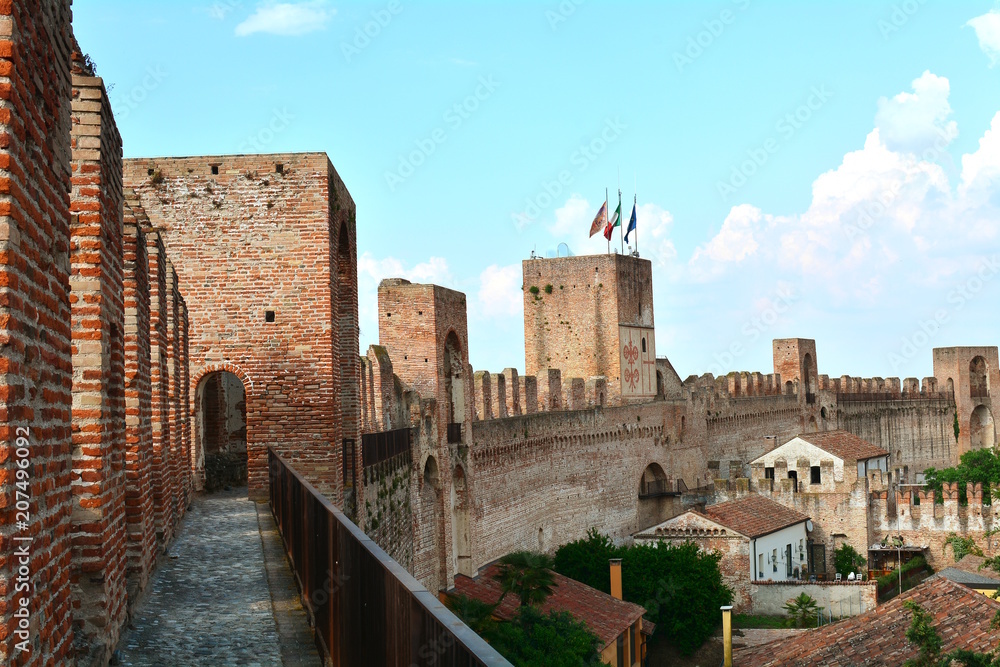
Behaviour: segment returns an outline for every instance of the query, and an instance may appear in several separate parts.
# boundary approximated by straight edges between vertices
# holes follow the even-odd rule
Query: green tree
[[[961,455],[959,466],[939,470],[934,468],[925,469],[925,483],[927,487],[934,490],[938,498],[941,498],[943,483],[958,483],[959,499],[963,504],[968,502],[966,487],[967,483],[981,483],[983,488],[983,502],[990,505],[992,501],[992,487],[1000,483],[1000,459],[992,449],[986,449],[971,450]]]
[[[464,595],[448,595],[445,601],[447,607],[477,634],[485,637],[494,631],[496,624],[493,615],[499,603],[490,604]]]
[[[494,576],[501,584],[503,592],[498,605],[509,592],[518,597],[522,606],[526,606],[543,603],[552,592],[554,584],[553,567],[553,559],[545,554],[526,551],[520,551],[505,555],[499,561],[499,572]]]
[[[807,628],[816,626],[818,618],[819,607],[815,599],[804,592],[798,596],[789,600],[785,603],[784,608],[789,616],[786,622],[787,626],[791,628]]]
[[[551,612],[545,615],[532,606],[522,606],[514,619],[507,623],[498,624],[492,632],[483,636],[495,649],[517,667],[595,667],[601,664],[599,650],[601,641],[588,630],[585,624],[577,621],[567,612]]]
[[[846,577],[848,573],[856,571],[865,565],[866,559],[850,545],[846,543],[834,550],[834,559],[835,571],[842,574]]]
[[[732,591],[723,583],[719,566],[721,554],[701,552],[693,542],[677,546],[657,546],[646,544],[615,547],[608,538],[592,530],[586,538],[562,546],[556,553],[555,571],[605,592],[610,593],[609,559],[622,558],[624,599],[642,606],[647,610],[646,617],[657,625],[657,633],[662,634],[682,653],[689,655],[702,645],[721,623],[720,607],[732,602]]]
[[[918,647],[919,653],[917,658],[907,660],[903,667],[934,667],[939,664],[942,642],[940,636],[930,622],[932,617],[916,603],[908,599],[903,605],[913,612],[913,617],[905,635],[908,641]]]

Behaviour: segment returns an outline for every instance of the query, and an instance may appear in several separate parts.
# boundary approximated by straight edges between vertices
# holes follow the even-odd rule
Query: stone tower
[[[657,393],[651,261],[629,256],[610,254],[559,258],[535,258],[522,261],[523,277],[526,375],[542,376],[545,369],[560,369],[563,377],[607,377],[609,404],[651,400]]]

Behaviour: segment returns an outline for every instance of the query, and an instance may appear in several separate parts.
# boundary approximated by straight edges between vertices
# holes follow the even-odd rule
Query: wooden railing
[[[399,667],[428,664],[461,667],[511,667],[510,663],[479,637],[408,573],[273,450],[269,449],[269,501],[300,591],[303,604],[311,619],[324,664],[339,667],[362,665],[385,665]]]

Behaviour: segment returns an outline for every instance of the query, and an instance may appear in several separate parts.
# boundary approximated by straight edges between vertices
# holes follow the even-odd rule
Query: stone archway
[[[213,491],[231,487],[247,486],[248,479],[247,394],[242,378],[227,370],[215,370],[205,374],[199,379],[195,392],[194,419],[196,448],[193,456],[197,457],[193,464],[196,470],[203,471],[205,491]]]
[[[673,498],[673,489],[670,481],[663,468],[659,463],[651,462],[645,468],[639,480],[637,507],[637,517],[640,530],[653,526],[672,516]]]
[[[969,428],[970,438],[970,445],[972,449],[993,448],[996,442],[995,426],[992,414],[989,408],[984,405],[979,405],[974,409],[970,418],[970,424]]]

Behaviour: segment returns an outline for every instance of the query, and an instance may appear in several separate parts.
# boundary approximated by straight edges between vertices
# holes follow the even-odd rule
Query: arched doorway
[[[639,530],[644,529],[657,524],[672,516],[673,498],[673,489],[670,481],[660,464],[652,461],[644,470],[639,480],[638,499],[638,514]]]
[[[452,515],[453,549],[455,557],[455,571],[468,576],[474,576],[475,572],[472,566],[472,557],[469,518],[469,502],[466,476],[463,467],[460,465],[455,467],[452,483]]]
[[[995,430],[994,421],[990,409],[983,405],[979,405],[974,409],[970,418],[970,429],[969,429],[971,445],[972,449],[992,448],[995,444]]]
[[[247,439],[246,398],[245,387],[238,376],[228,371],[216,371],[205,375],[198,384],[195,397],[197,450],[203,458],[206,492],[247,485]]]
[[[984,398],[989,396],[988,375],[988,367],[985,359],[981,356],[975,356],[970,363],[970,394],[972,398]]]

